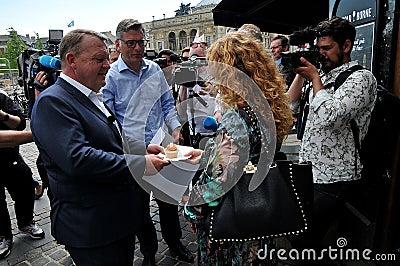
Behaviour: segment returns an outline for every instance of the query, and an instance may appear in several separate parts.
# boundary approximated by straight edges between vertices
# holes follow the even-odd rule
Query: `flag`
[[[72,20],[68,25],[68,27],[73,27],[74,25],[74,20]]]

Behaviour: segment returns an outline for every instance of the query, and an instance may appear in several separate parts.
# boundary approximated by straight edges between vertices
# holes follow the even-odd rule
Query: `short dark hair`
[[[159,50],[158,56],[159,58],[163,56],[161,55],[167,55],[169,56],[174,53],[172,50],[168,49],[164,49],[160,51]]]
[[[59,53],[62,64],[66,63],[66,54],[69,52],[73,52],[78,55],[82,52],[81,47],[81,43],[84,36],[87,35],[93,36],[99,38],[102,42],[103,40],[105,47],[107,38],[102,34],[92,30],[80,29],[75,29],[77,30],[73,30],[68,33],[63,37],[59,46]]]
[[[188,46],[184,48],[183,48],[181,52],[181,56],[184,52],[190,52],[190,47]]]
[[[341,46],[345,44],[343,43],[348,39],[354,44],[356,33],[355,26],[349,21],[345,19],[335,16],[334,15],[331,19],[327,19],[319,23],[314,29],[316,37],[321,37],[330,36],[336,42]]]
[[[278,35],[272,39],[273,40],[271,41],[280,40],[280,45],[283,47],[289,46],[289,42],[288,38],[282,35]]]
[[[132,19],[123,19],[118,25],[116,31],[116,37],[117,39],[121,39],[123,34],[124,33],[130,30],[138,31],[142,31],[144,35],[145,33],[144,29],[142,25],[139,21]]]

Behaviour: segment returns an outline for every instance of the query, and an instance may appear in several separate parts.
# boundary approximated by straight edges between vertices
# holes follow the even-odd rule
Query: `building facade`
[[[178,54],[184,47],[189,46],[194,39],[196,35],[200,35],[204,34],[206,41],[209,45],[219,38],[225,35],[226,27],[222,26],[214,26],[212,10],[221,0],[203,0],[195,6],[187,9],[189,10],[176,10],[181,12],[174,17],[161,19],[143,23],[146,33],[146,37],[149,41],[147,45],[147,49],[158,51],[165,49],[169,49]]]

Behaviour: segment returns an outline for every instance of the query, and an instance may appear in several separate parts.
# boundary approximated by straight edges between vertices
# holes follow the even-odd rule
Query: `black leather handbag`
[[[215,242],[236,241],[245,241],[301,234],[307,230],[309,226],[309,220],[313,199],[313,184],[311,163],[303,163],[299,164],[286,160],[281,160],[272,165],[266,177],[257,189],[250,192],[248,188],[250,180],[254,174],[244,173],[236,185],[226,194],[220,204],[211,210],[206,219],[210,239]]]

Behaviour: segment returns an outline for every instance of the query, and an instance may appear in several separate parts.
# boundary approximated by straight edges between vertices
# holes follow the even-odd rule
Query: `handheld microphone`
[[[57,58],[53,57],[49,55],[44,55],[39,57],[39,63],[45,67],[50,68],[57,69],[61,69],[61,61]]]
[[[208,130],[211,130],[215,132],[216,131],[218,127],[218,123],[216,119],[212,116],[208,116],[204,119],[203,123],[203,127]]]

